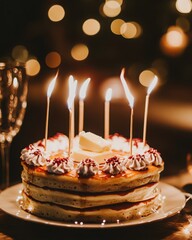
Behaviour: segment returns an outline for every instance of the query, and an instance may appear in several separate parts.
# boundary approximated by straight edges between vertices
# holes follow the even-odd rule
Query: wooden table
[[[161,239],[170,240],[181,239],[183,240],[188,239],[192,239],[192,200],[189,200],[186,205],[184,209],[178,214],[169,218],[159,221],[136,226],[126,227],[112,228],[90,229],[81,228],[77,229],[72,229],[65,227],[58,227],[31,222],[15,218],[4,213],[0,209],[0,238],[5,240],[14,239],[36,240],[41,239],[41,240],[58,239],[92,239],[90,240],[99,239],[105,239],[116,240],[120,239],[122,240],[126,239],[143,240],[151,239],[156,240]],[[177,184],[180,185],[189,181],[189,176],[185,174],[182,174],[175,177],[163,179],[168,183],[173,182],[179,183]]]

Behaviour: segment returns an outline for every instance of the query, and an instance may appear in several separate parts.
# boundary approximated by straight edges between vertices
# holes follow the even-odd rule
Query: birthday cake
[[[164,163],[158,151],[146,145],[144,147],[142,141],[138,139],[133,139],[132,146],[132,153],[130,156],[130,148],[129,140],[117,134],[113,135],[108,140],[89,132],[81,132],[78,137],[75,137],[71,154],[68,153],[68,138],[62,134],[58,134],[47,140],[47,151],[44,150],[44,140],[31,144],[22,150],[21,155],[21,161],[23,169],[22,176],[23,189],[22,194],[23,199],[22,208],[27,211],[35,215],[46,218],[68,222],[84,222],[88,223],[95,222],[99,223],[106,222],[120,222],[143,217],[156,212],[161,206],[162,202],[162,198],[158,188],[158,183],[160,178],[160,174],[164,167]]]

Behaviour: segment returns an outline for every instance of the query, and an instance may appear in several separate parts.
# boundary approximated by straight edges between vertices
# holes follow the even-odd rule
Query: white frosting
[[[147,163],[144,155],[136,154],[138,155],[133,155],[128,158],[127,164],[127,168],[131,170],[135,170],[138,171],[142,170],[146,170],[148,165]]]
[[[112,175],[115,175],[125,172],[127,169],[124,163],[123,159],[115,156],[115,157],[110,158],[106,160],[105,159],[105,163],[102,169],[102,171],[103,171]]]
[[[30,143],[29,147],[25,148],[21,151],[21,159],[27,163],[28,165],[37,166],[44,166],[46,162],[46,154],[44,150],[44,148],[35,146],[31,144]]]
[[[47,171],[51,173],[58,174],[63,174],[68,172],[72,170],[73,170],[74,166],[73,161],[71,159],[65,158],[56,158],[52,160],[47,160]]]
[[[150,164],[157,166],[161,166],[163,165],[163,161],[160,155],[160,154],[156,149],[150,148],[149,150],[145,152],[145,158],[147,163]]]
[[[78,173],[80,177],[90,177],[94,175],[98,172],[98,165],[94,160],[90,159],[86,159],[84,160],[83,160],[78,164],[77,169],[77,173]]]

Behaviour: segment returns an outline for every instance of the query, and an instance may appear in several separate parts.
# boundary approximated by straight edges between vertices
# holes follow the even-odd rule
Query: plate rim
[[[164,202],[160,210],[162,211],[166,206],[168,200],[170,200],[168,195],[163,191],[166,189],[174,191],[176,195],[180,198],[180,205],[175,208],[168,211],[160,214],[157,212],[146,217],[139,219],[131,220],[119,223],[108,223],[104,224],[98,223],[88,223],[80,224],[82,223],[77,224],[51,220],[42,218],[31,214],[25,211],[20,208],[17,202],[17,197],[19,196],[19,192],[22,188],[22,183],[16,184],[4,190],[0,194],[0,209],[7,214],[19,219],[26,221],[34,222],[42,224],[50,225],[59,227],[78,228],[108,228],[125,227],[129,227],[159,221],[177,214],[185,207],[186,201],[184,193],[176,187],[161,181],[158,184],[158,186],[163,193],[164,198]],[[15,211],[9,209],[10,205]],[[6,205],[2,203],[6,200]],[[17,194],[9,194],[13,192]]]

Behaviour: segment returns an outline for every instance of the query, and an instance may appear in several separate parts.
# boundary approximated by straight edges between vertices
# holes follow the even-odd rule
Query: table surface
[[[151,239],[155,240],[162,239],[168,240],[177,239],[192,239],[192,200],[189,200],[186,204],[185,208],[178,214],[169,218],[159,221],[136,226],[115,228],[97,229],[88,229],[82,228],[76,229],[72,229],[65,227],[47,226],[47,225],[31,222],[26,221],[12,217],[0,210],[0,240],[2,239],[6,240],[13,239],[25,239],[30,240],[47,239],[45,240],[54,239],[66,239],[64,238],[73,239],[77,238],[80,239],[105,239],[116,240],[120,237],[122,239],[137,239],[141,240],[145,239]],[[182,173],[177,176],[173,177],[168,177],[162,180],[165,182],[173,185],[179,188],[181,188],[184,184],[189,183],[192,179],[190,175],[186,173]]]

